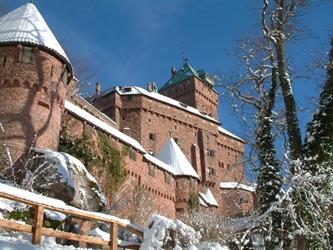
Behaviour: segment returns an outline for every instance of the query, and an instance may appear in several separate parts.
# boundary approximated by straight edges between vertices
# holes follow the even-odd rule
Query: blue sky
[[[87,59],[98,73],[92,82],[101,82],[103,91],[116,85],[132,84],[143,86],[149,81],[154,80],[160,86],[168,80],[171,66],[179,67],[182,62],[182,49],[191,65],[198,69],[203,68],[209,72],[226,74],[237,67],[238,63],[227,54],[236,46],[237,41],[244,36],[258,32],[258,23],[260,0],[208,0],[202,1],[196,0],[130,0],[35,0],[33,2],[42,14],[61,44],[73,54]],[[333,32],[333,2],[328,0],[313,0],[306,14],[300,17],[301,26],[305,31],[302,40],[293,43],[289,48],[289,58],[300,72],[305,69],[307,64],[316,58],[318,50],[324,58],[329,48],[329,37]],[[296,95],[300,108],[309,106],[313,97],[317,97],[320,90],[319,86],[320,82],[300,80],[296,82],[294,86]],[[225,95],[220,96],[220,118],[224,127],[235,133],[243,136],[242,128],[238,124],[238,117],[231,112],[230,103],[225,100]],[[29,1],[17,0],[11,0],[6,3],[11,10]],[[309,120],[311,113],[305,112],[299,114],[302,126]]]

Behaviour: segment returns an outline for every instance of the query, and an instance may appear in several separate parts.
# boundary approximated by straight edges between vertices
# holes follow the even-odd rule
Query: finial
[[[184,44],[185,43],[181,42],[181,48],[182,58],[183,64],[187,63],[188,59],[185,55]]]

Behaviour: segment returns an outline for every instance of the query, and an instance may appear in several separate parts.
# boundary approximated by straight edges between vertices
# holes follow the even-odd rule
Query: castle
[[[153,209],[169,217],[174,218],[188,211],[193,195],[198,197],[200,209],[212,210],[228,216],[241,216],[250,212],[253,208],[253,198],[254,188],[244,183],[244,171],[242,161],[245,141],[221,127],[218,118],[218,94],[214,88],[214,82],[210,75],[203,70],[195,70],[187,61],[177,70],[172,67],[170,79],[158,90],[154,83],[149,83],[147,89],[135,86],[118,86],[101,93],[99,84],[96,88],[96,94],[88,99],[67,94],[74,88],[77,81],[74,76],[72,64],[34,4],[28,3],[16,9],[0,18],[0,120],[1,124],[0,137],[0,159],[1,169],[18,164],[31,145],[58,151],[60,132],[75,138],[88,138],[93,146],[98,145],[101,134],[106,136],[111,144],[119,150],[126,149],[127,153],[123,160],[126,173],[126,178],[119,189],[123,196],[130,196],[134,191],[134,186],[138,186],[150,195]],[[90,168],[91,173],[99,182],[102,188],[111,185],[104,169]],[[11,157],[7,157],[10,150]]]

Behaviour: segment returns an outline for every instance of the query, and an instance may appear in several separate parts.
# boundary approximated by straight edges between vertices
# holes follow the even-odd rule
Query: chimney
[[[176,74],[176,70],[175,67],[172,67],[171,70],[171,74],[172,78],[174,78]]]
[[[101,93],[101,85],[97,82],[96,81],[96,85],[95,92],[96,90],[95,94],[98,95]]]
[[[157,87],[155,82],[153,80],[151,83],[150,81],[147,85],[147,90],[150,92],[157,92]]]

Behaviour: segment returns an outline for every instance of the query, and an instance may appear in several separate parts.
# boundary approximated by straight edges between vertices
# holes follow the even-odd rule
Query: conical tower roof
[[[177,175],[181,175],[194,177],[198,179],[200,179],[200,178],[189,161],[188,161],[186,157],[178,146],[174,140],[174,139],[170,138],[161,150],[159,154],[155,157],[172,167]]]
[[[0,18],[0,43],[22,43],[35,45],[46,48],[52,51],[62,58],[67,64],[72,71],[72,68],[69,60],[66,54],[61,46],[55,37],[42,16],[36,7],[32,3],[28,3],[8,13]]]

